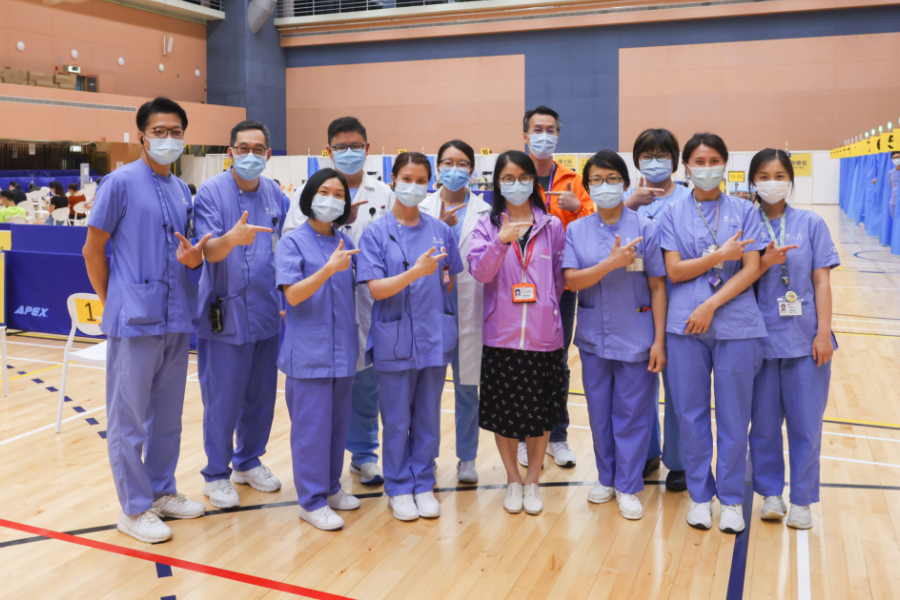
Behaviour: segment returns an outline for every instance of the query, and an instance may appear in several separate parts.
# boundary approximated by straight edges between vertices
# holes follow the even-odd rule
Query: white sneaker
[[[191,519],[201,517],[205,512],[205,505],[199,502],[189,500],[184,494],[176,494],[172,495],[166,495],[156,499],[152,504],[153,509],[158,510],[161,516],[180,519]]]
[[[792,504],[789,513],[786,525],[795,529],[812,529],[812,520],[810,506],[803,506]]]
[[[458,472],[458,480],[464,483],[478,484],[478,474],[475,465],[475,460],[471,461],[459,461],[457,468]]]
[[[711,501],[703,503],[697,503],[692,501],[690,510],[687,515],[687,521],[690,526],[699,529],[708,530],[712,527],[711,506]]]
[[[301,507],[299,513],[300,518],[320,530],[329,531],[340,529],[344,527],[344,520],[338,515],[328,506],[324,506],[312,512],[307,511]]]
[[[209,498],[211,504],[216,507],[222,509],[228,509],[240,506],[240,499],[230,480],[228,479],[222,479],[210,482],[206,482],[203,489],[203,494]]]
[[[388,504],[393,510],[394,517],[402,521],[411,521],[415,520],[420,516],[414,498],[412,494],[404,494],[389,498]]]
[[[155,509],[151,509],[141,514],[133,516],[128,516],[124,512],[120,513],[117,524],[117,529],[121,532],[126,534],[140,541],[151,544],[163,542],[172,538],[173,532],[166,524],[161,521],[159,511]]]
[[[781,495],[776,496],[769,496],[764,498],[764,502],[761,511],[761,519],[766,520],[779,520],[785,517],[787,508]]]
[[[336,493],[327,497],[327,503],[330,508],[334,510],[355,510],[359,508],[361,504],[359,499],[352,495],[348,494],[342,490],[340,490]]]
[[[527,514],[536,515],[540,513],[543,509],[543,503],[540,490],[538,484],[525,484],[524,489],[523,508]]]
[[[528,461],[527,446],[524,441],[519,441],[517,449],[517,457],[519,464],[526,468],[528,467]]]
[[[278,491],[281,487],[281,481],[273,474],[269,468],[262,464],[248,471],[244,472],[234,471],[231,478],[234,483],[243,484],[248,484],[254,489],[264,492],[273,492]]]
[[[625,518],[631,520],[637,520],[643,517],[643,508],[639,499],[633,494],[627,494],[616,491],[616,497],[620,514]]]
[[[380,485],[384,483],[384,480],[382,471],[375,462],[364,463],[363,465],[357,465],[351,462],[349,469],[350,473],[360,475],[360,481],[363,485],[372,486]]]
[[[440,505],[433,493],[429,491],[423,493],[415,494],[415,502],[418,512],[418,516],[426,518],[434,518],[440,516]]]
[[[573,468],[576,464],[576,458],[569,446],[568,442],[549,442],[546,453],[553,457],[557,465],[564,468]]]
[[[505,510],[511,514],[517,514],[523,510],[523,484],[517,483],[512,483],[508,484],[505,498],[503,504]]]
[[[723,505],[721,510],[719,527],[722,532],[735,534],[739,533],[745,529],[745,525],[741,503],[734,505]]]
[[[588,501],[592,503],[599,504],[605,503],[611,500],[615,496],[616,490],[612,487],[608,487],[601,484],[591,489],[588,495]]]

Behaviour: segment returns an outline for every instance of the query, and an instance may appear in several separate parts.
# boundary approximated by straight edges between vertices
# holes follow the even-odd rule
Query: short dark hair
[[[456,139],[458,140],[452,140],[445,143],[441,146],[437,154],[436,162],[440,163],[443,154],[450,148],[454,148],[464,153],[468,159],[473,169],[475,165],[475,156],[473,148],[468,144],[463,141]]]
[[[707,132],[702,133],[695,133],[684,146],[682,158],[686,164],[695,150],[701,145],[705,145],[712,148],[718,152],[726,162],[728,158],[728,150],[722,138],[715,134]]]
[[[1,191],[0,192],[0,196],[9,200],[14,200],[15,196],[11,190],[3,190]]]
[[[657,129],[651,128],[645,130],[639,135],[635,141],[633,149],[633,160],[635,167],[640,168],[639,159],[640,154],[647,152],[654,152],[664,151],[670,154],[672,158],[673,171],[677,169],[680,157],[678,140],[672,132],[666,129]]]
[[[53,181],[48,184],[49,188],[57,195],[61,196],[65,194],[65,191],[62,185],[59,181]]]
[[[892,159],[895,155],[900,154],[900,150],[896,150],[891,152],[891,157]]]
[[[339,226],[343,225],[350,216],[351,206],[351,199],[349,187],[345,178],[342,174],[335,170],[330,168],[325,168],[319,170],[310,177],[306,183],[300,195],[299,204],[302,214],[309,218],[315,218],[312,208],[312,204],[320,186],[325,182],[333,178],[337,178],[344,187],[345,197],[345,212],[332,223]]]
[[[78,191],[78,184],[74,183],[69,183],[67,187],[69,190],[74,191]]]
[[[399,155],[394,162],[392,169],[392,174],[395,181],[398,176],[400,169],[409,164],[416,164],[425,166],[427,171],[429,180],[431,180],[432,174],[431,164],[427,156],[418,152],[407,152]]]
[[[790,181],[793,185],[795,178],[795,173],[789,156],[784,150],[767,148],[755,154],[751,160],[748,171],[748,181],[750,185],[753,185],[755,178],[762,167],[769,162],[773,160],[778,160],[789,176]],[[758,202],[758,194],[755,193],[753,200]]]
[[[9,186],[15,189],[21,189],[21,187],[18,181],[14,180],[12,182],[11,180]]]
[[[261,122],[253,120],[244,120],[233,127],[231,131],[230,142],[230,147],[235,145],[238,133],[249,130],[258,130],[262,132],[264,136],[266,145],[268,148],[270,145],[270,136],[268,128]]]
[[[341,133],[356,132],[360,134],[367,143],[368,143],[366,129],[357,118],[348,116],[336,119],[329,124],[327,133],[329,146],[334,137]]]
[[[558,131],[561,130],[561,124],[559,114],[555,111],[543,105],[540,105],[535,108],[527,111],[526,112],[523,119],[523,132],[527,132],[529,128],[531,118],[536,114],[548,115],[555,119]]]
[[[591,166],[617,171],[624,181],[624,189],[628,189],[630,185],[630,179],[626,163],[619,154],[611,150],[602,150],[595,154],[585,163],[582,174],[582,180],[584,188],[589,189],[589,175]]]
[[[153,100],[145,103],[138,110],[136,117],[136,123],[139,131],[144,131],[148,124],[150,116],[154,114],[177,114],[181,121],[183,130],[188,127],[188,119],[185,111],[179,104],[165,97],[158,97]]]
[[[197,189],[194,183],[188,183],[188,187],[190,192],[192,196],[197,194]]]
[[[501,216],[506,203],[502,195],[500,176],[504,168],[510,163],[515,164],[532,177],[534,185],[530,200],[533,205],[546,213],[546,208],[539,188],[537,171],[533,161],[529,155],[521,151],[511,150],[498,155],[493,174],[493,189],[490,218],[491,222],[497,227],[501,226]]]

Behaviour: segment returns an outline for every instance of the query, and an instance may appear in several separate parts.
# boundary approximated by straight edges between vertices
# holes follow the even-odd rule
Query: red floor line
[[[318,600],[351,600],[346,597],[315,590],[219,568],[143,551],[75,536],[64,533],[0,519],[0,527],[21,531],[112,553],[131,557],[231,580],[256,586],[289,593]]]

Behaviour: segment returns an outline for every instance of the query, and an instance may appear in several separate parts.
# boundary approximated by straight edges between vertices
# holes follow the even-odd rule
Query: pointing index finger
[[[626,248],[632,248],[643,240],[643,236],[639,236],[641,237],[636,238],[627,244]]]

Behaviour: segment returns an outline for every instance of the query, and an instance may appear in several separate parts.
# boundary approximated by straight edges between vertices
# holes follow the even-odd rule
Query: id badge
[[[802,302],[798,299],[794,301],[789,301],[784,298],[778,298],[778,309],[780,317],[791,317],[802,316]]]
[[[512,299],[513,303],[529,303],[536,302],[536,285],[529,283],[520,283],[512,286]]]
[[[637,255],[633,263],[629,265],[627,265],[626,270],[628,272],[643,272],[644,270],[643,256]]]
[[[450,281],[449,268],[450,267],[444,267],[444,269],[442,269],[442,280],[444,285],[448,285]]]
[[[706,251],[704,251],[703,256],[707,256],[717,251],[719,246],[713,244],[708,247]],[[720,262],[713,267],[720,270],[724,269],[724,262]]]

